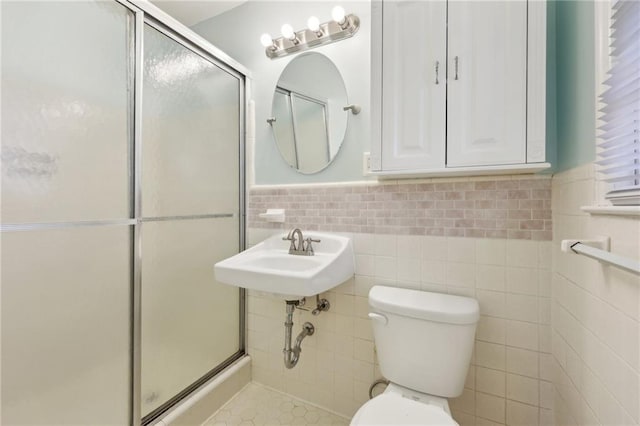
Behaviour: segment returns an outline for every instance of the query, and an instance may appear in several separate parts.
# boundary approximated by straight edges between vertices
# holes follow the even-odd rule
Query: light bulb
[[[295,33],[291,25],[287,24],[284,24],[281,28],[281,32],[283,36],[284,37],[290,40],[292,40],[296,38]]]
[[[307,20],[308,29],[314,32],[318,32],[320,28],[320,23],[318,18],[314,16],[312,16]]]
[[[345,19],[346,13],[343,7],[339,6],[335,6],[332,10],[332,19],[337,23],[341,24],[343,23]]]
[[[261,35],[260,40],[261,44],[265,47],[269,47],[273,45],[273,40],[269,33],[265,33]]]

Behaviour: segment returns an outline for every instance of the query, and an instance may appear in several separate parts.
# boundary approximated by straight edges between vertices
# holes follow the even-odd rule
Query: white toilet
[[[477,300],[466,297],[374,285],[369,294],[370,316],[372,320],[378,359],[383,376],[390,381],[386,391],[361,406],[351,421],[351,425],[457,425],[451,414],[447,399],[459,396],[462,392],[472,353],[476,327],[479,317],[479,306]]]

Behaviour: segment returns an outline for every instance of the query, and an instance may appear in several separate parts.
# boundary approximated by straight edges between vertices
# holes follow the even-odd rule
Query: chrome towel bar
[[[624,257],[610,252],[610,237],[599,237],[601,238],[590,240],[562,240],[561,245],[562,252],[580,254],[592,258],[604,263],[612,265],[624,270],[640,275],[640,261]]]

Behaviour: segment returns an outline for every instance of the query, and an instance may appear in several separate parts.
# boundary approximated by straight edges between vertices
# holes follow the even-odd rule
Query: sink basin
[[[279,234],[269,238],[249,249],[215,264],[214,269],[216,281],[240,287],[270,293],[289,300],[295,300],[327,291],[342,283],[354,275],[354,257],[351,239],[347,237],[323,233],[310,232],[303,234],[305,238],[309,237],[321,241],[313,244],[314,256],[292,255],[288,253],[290,242],[281,239],[287,234]]]

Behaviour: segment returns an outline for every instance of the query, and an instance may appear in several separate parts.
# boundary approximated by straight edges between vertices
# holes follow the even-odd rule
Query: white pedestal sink
[[[270,293],[288,300],[295,300],[328,291],[352,277],[354,273],[354,256],[352,242],[349,237],[317,232],[308,232],[303,235],[319,241],[313,244],[314,255],[309,256],[289,254],[290,242],[282,239],[286,234],[276,235],[243,252],[216,263],[214,267],[216,279],[220,282],[249,289]]]

